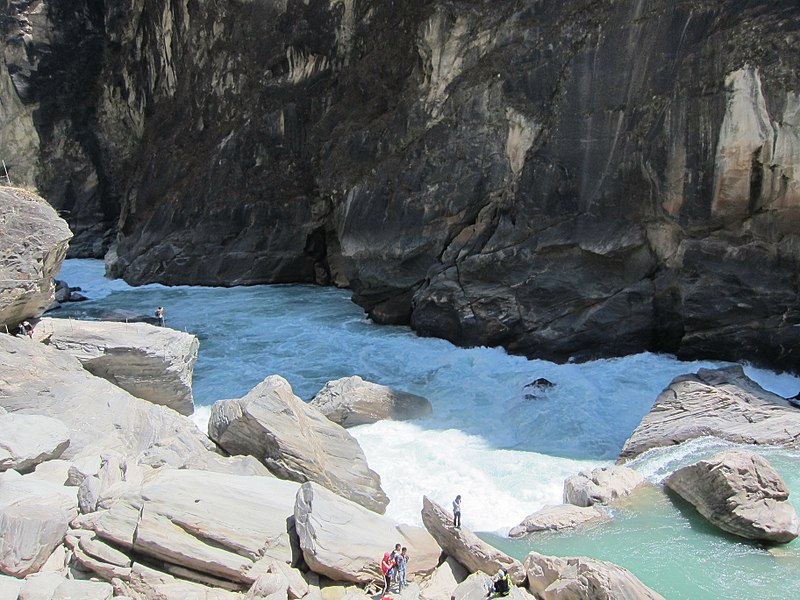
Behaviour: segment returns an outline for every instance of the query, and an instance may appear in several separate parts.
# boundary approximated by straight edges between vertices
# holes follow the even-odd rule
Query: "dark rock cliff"
[[[106,255],[110,272],[129,281],[223,285],[302,281],[347,286],[377,322],[409,323],[421,334],[445,337],[463,345],[502,345],[514,352],[560,360],[652,350],[692,357],[742,358],[800,372],[800,7],[795,0],[764,2],[741,0],[479,1],[240,0],[223,2],[148,0],[0,1],[5,62],[0,67],[0,127],[11,175],[35,183],[75,230],[72,255]]]

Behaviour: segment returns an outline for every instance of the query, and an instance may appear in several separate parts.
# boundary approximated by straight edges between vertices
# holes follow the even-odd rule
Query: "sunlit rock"
[[[308,405],[294,394],[288,382],[280,376],[269,376],[242,398],[217,401],[213,406],[209,424],[209,437],[230,454],[255,455],[278,477],[300,482],[313,481],[372,510],[383,513],[389,501],[380,485],[380,476],[369,468],[360,445],[345,429],[329,420],[315,408]]]
[[[423,417],[431,413],[432,409],[430,402],[423,397],[364,380],[356,375],[328,382],[312,400],[310,404],[335,423],[347,427],[376,422],[383,419],[398,420],[407,420]]]
[[[788,500],[789,489],[781,476],[766,459],[748,450],[732,449],[717,454],[710,458],[682,468],[670,475],[665,482],[666,486],[694,505],[697,510],[712,523],[725,531],[741,537],[771,542],[786,543],[796,538],[800,532],[800,521],[792,503]]]

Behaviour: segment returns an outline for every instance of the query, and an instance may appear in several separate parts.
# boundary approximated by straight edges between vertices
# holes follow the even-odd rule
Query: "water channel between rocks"
[[[152,316],[155,306],[165,306],[167,326],[197,335],[201,345],[194,376],[195,421],[203,428],[211,404],[218,399],[242,396],[269,374],[285,376],[299,397],[308,400],[329,380],[353,375],[427,397],[434,407],[431,417],[411,422],[384,422],[350,429],[363,448],[371,468],[381,475],[383,487],[391,501],[386,514],[398,521],[419,525],[423,494],[448,507],[455,494],[463,495],[463,523],[499,548],[521,559],[531,550],[562,556],[586,555],[619,563],[669,600],[800,599],[800,542],[771,548],[734,538],[712,528],[688,506],[655,490],[616,510],[612,522],[570,534],[549,534],[518,541],[505,538],[507,530],[544,505],[561,503],[564,478],[580,470],[613,463],[622,445],[665,386],[677,375],[726,364],[714,362],[680,362],[673,357],[650,354],[564,365],[512,356],[493,348],[460,349],[442,340],[418,337],[406,327],[377,326],[367,319],[345,290],[298,285],[260,286],[229,288],[142,286],[136,288],[104,278],[102,260],[67,260],[58,278],[81,288],[90,301],[68,304],[47,316],[62,318],[101,318],[109,313]],[[728,445],[710,438],[647,454],[629,463],[656,484],[677,468],[710,455]],[[759,450],[787,480],[795,507],[800,509],[800,453],[769,448]],[[788,397],[800,391],[800,378],[745,366],[747,374],[769,390]],[[541,377],[556,384],[542,391],[526,385]]]

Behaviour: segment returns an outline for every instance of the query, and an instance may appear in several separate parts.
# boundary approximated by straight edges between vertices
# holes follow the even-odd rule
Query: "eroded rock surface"
[[[510,530],[508,535],[512,538],[522,537],[529,534],[545,531],[557,531],[565,529],[572,529],[593,522],[599,522],[610,518],[608,514],[592,506],[577,506],[570,504],[546,506],[540,510],[526,517],[521,523]]]
[[[765,390],[747,377],[740,365],[719,369],[700,369],[697,373],[676,377],[657,398],[653,407],[625,443],[620,453],[619,461],[630,459],[651,448],[674,445],[696,437],[713,436],[736,443],[778,445],[796,448],[800,442],[800,411],[783,398]]]
[[[590,472],[582,472],[566,479],[564,483],[564,502],[582,507],[587,507],[597,504],[608,504],[617,499],[627,496],[639,486],[644,484],[646,480],[640,473],[627,467],[619,466],[612,466],[594,469]]]
[[[274,375],[265,379],[242,398],[217,401],[213,406],[208,428],[210,438],[231,454],[253,455],[263,462],[272,473],[279,477],[299,482],[313,481],[376,512],[384,513],[388,500],[380,485],[380,476],[369,468],[360,445],[345,429],[329,420],[315,408],[308,405],[294,394],[289,383],[280,376]]]
[[[194,365],[197,359],[199,340],[193,335],[164,327],[158,327],[144,323],[122,323],[44,318],[36,326],[35,339],[75,356],[90,373],[108,380],[135,396],[157,404],[167,406],[184,415],[191,415],[194,409],[191,385]]]
[[[80,2],[77,9],[48,0],[10,3],[0,62],[0,135],[8,145],[11,178],[34,184],[65,215],[76,234],[72,255],[101,257],[107,252],[110,271],[133,283],[239,284],[298,281],[348,285],[376,322],[410,323],[417,331],[467,345],[502,345],[515,352],[562,360],[649,350],[762,361],[798,371],[800,340],[797,273],[800,262],[800,73],[800,7],[793,3],[632,0],[583,4],[529,0],[516,3],[317,3],[271,2],[193,3]]]
[[[712,523],[725,531],[744,538],[783,543],[789,542],[797,537],[800,532],[800,520],[789,498],[789,489],[781,476],[766,459],[748,450],[733,449],[722,452],[710,458],[677,470],[666,479],[665,485],[689,502]]]

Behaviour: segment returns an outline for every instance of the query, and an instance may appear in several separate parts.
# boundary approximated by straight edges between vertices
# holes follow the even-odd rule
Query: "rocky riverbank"
[[[452,515],[429,498],[419,498],[424,528],[402,525],[380,514],[390,500],[380,487],[380,474],[370,469],[358,444],[336,420],[356,422],[379,418],[414,418],[431,409],[425,399],[359,380],[330,382],[311,404],[301,402],[285,379],[271,375],[243,397],[218,401],[206,432],[201,432],[184,414],[198,342],[190,335],[146,324],[59,322],[41,319],[32,337],[0,334],[0,573],[0,591],[11,598],[154,598],[351,600],[380,597],[378,560],[395,542],[407,546],[414,559],[409,566],[409,587],[396,598],[432,600],[482,598],[489,577],[502,567],[512,576],[514,598],[598,597],[661,598],[623,567],[585,557],[555,558],[533,552],[520,562],[484,542],[467,529],[452,528]],[[798,410],[731,369],[704,372],[674,380],[640,426],[649,442],[637,445],[638,429],[625,456],[677,441],[674,432],[652,425],[663,413],[667,423],[682,426],[700,419],[685,408],[697,403],[717,418],[681,438],[737,431],[770,417],[770,436],[736,438],[751,443],[797,445],[790,424]],[[798,522],[779,476],[761,459],[740,455],[718,457],[679,474],[668,485],[724,530],[751,539],[785,542],[797,536]],[[622,465],[576,475],[564,483],[564,503],[592,507],[605,519],[604,508],[646,486],[641,476]],[[569,506],[527,518],[517,531],[524,536],[590,521]],[[38,312],[19,313],[11,296],[28,294],[29,285],[5,295],[7,310],[0,310],[4,322],[39,316]],[[30,260],[41,262],[62,244],[58,239],[31,249]],[[711,479],[707,473],[725,470],[742,476]],[[737,410],[715,409],[729,398],[738,399]],[[663,396],[670,396],[675,414],[662,410]],[[50,290],[45,272],[32,287]],[[702,387],[701,392],[678,385],[687,381]],[[43,214],[58,223],[53,209]],[[726,505],[731,514],[716,519]]]

